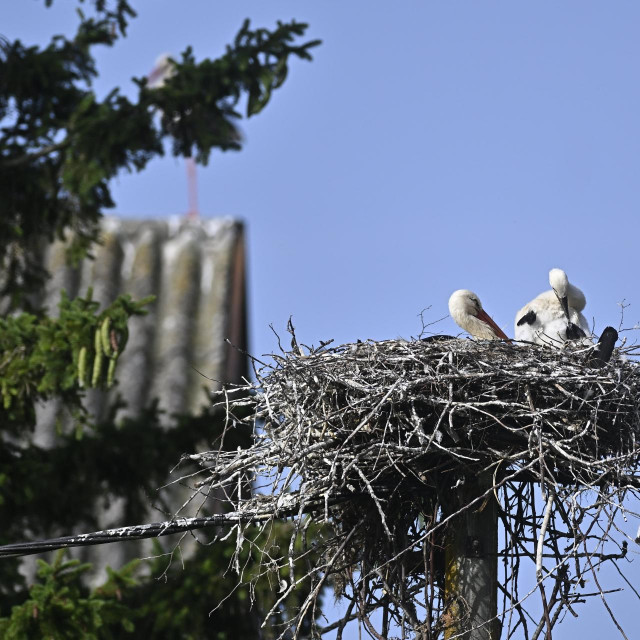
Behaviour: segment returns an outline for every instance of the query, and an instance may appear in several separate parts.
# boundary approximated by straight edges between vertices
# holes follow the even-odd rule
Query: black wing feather
[[[593,366],[604,366],[610,359],[616,342],[618,338],[618,332],[612,327],[609,326],[604,329],[594,350],[590,361]]]
[[[527,324],[531,325],[535,322],[537,317],[535,311],[531,310],[521,317],[517,322],[517,326],[522,326],[523,324]]]

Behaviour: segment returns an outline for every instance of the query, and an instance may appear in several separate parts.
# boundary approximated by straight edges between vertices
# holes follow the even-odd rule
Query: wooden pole
[[[497,504],[493,491],[483,500],[478,502],[451,521],[448,531],[445,553],[445,599],[449,606],[446,615],[445,640],[456,638],[463,640],[500,640],[500,624],[497,618],[497,559],[498,531]],[[492,475],[486,472],[475,478],[467,477],[465,483],[453,492],[448,512],[454,513],[492,487]]]

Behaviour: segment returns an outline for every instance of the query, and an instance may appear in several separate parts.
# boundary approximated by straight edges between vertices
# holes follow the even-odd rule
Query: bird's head
[[[476,334],[473,328],[475,321],[470,318],[474,318],[480,321],[486,325],[490,332],[495,337],[507,340],[509,339],[488,314],[484,310],[478,297],[473,291],[461,289],[456,291],[450,296],[449,303],[449,310],[450,314],[456,323],[473,335],[478,335],[483,338],[488,336],[483,335],[484,329],[480,334]]]
[[[461,315],[470,315],[477,317],[480,312],[483,311],[482,305],[477,295],[469,290],[461,289],[456,291],[451,295],[448,303],[450,315],[455,319]]]
[[[549,282],[555,294],[558,299],[567,318],[569,318],[569,308],[568,303],[569,283],[568,278],[565,272],[561,269],[557,268],[552,268],[549,273]]]

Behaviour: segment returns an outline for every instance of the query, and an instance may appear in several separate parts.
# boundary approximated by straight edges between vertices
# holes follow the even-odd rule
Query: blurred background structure
[[[114,217],[104,218],[100,244],[93,249],[94,259],[85,258],[77,269],[68,266],[65,254],[66,244],[59,240],[48,248],[44,264],[53,276],[47,284],[44,304],[54,315],[63,290],[70,297],[85,296],[90,288],[103,309],[121,294],[129,294],[135,299],[156,296],[146,315],[131,318],[129,344],[120,359],[117,371],[118,384],[113,390],[88,389],[85,404],[91,421],[99,424],[109,420],[136,419],[157,405],[160,423],[168,429],[177,427],[176,416],[200,415],[211,406],[212,393],[225,385],[242,383],[247,377],[247,333],[244,232],[242,223],[228,218],[202,220],[175,217],[170,220],[125,220]],[[105,566],[120,567],[128,560],[149,554],[152,546],[147,542],[129,542],[87,549],[73,554],[93,563],[99,571],[93,581],[104,580]],[[75,429],[60,400],[54,399],[39,406],[33,444],[49,450],[59,444],[57,423],[62,422],[64,432]],[[99,528],[106,529],[126,525],[127,499],[105,493],[96,501],[95,512]],[[171,513],[177,512],[188,493],[175,489],[163,492],[163,506]],[[150,522],[163,518],[149,503],[145,518]],[[208,449],[212,444],[203,433],[200,448]],[[183,452],[175,451],[175,464]],[[143,450],[134,455],[146,455]]]
[[[587,295],[586,316],[598,332],[609,323],[617,327],[624,304],[624,327],[631,329],[640,321],[637,236],[640,205],[640,84],[638,80],[640,5],[630,0],[608,5],[595,0],[511,5],[499,2],[372,4],[360,0],[332,7],[322,3],[216,3],[194,0],[186,12],[182,3],[160,0],[138,6],[139,16],[120,46],[98,51],[98,95],[117,85],[134,94],[130,76],[144,76],[160,51],[182,51],[189,43],[199,55],[217,56],[246,16],[261,25],[292,16],[310,23],[309,36],[324,38],[312,64],[300,75],[294,62],[291,77],[264,114],[244,126],[247,142],[242,154],[213,153],[208,167],[198,170],[202,214],[241,216],[248,228],[250,333],[252,353],[259,355],[278,349],[270,324],[282,333],[291,314],[301,341],[312,343],[332,338],[337,342],[414,336],[421,330],[421,311],[436,333],[458,333],[445,308],[450,292],[462,287],[474,290],[497,323],[511,336],[516,310],[547,287],[547,270],[560,266]],[[167,158],[152,163],[144,173],[118,176],[112,191],[122,218],[163,218],[187,209],[183,161]],[[15,2],[0,7],[2,31],[26,42],[47,42],[52,32],[69,32],[75,23],[75,3],[56,2],[42,20],[42,3]],[[616,632],[603,607],[591,606],[560,626],[561,634],[580,633],[585,640],[607,637]],[[628,590],[608,596],[618,616],[633,629],[635,604]],[[634,339],[632,330],[620,336]]]
[[[64,243],[58,240],[47,252],[45,266],[54,275],[47,285],[45,305],[54,313],[63,289],[71,297],[84,296],[91,286],[95,300],[103,306],[110,304],[119,294],[128,293],[136,300],[151,295],[157,296],[146,315],[130,320],[129,346],[124,352],[118,367],[119,386],[112,391],[92,390],[88,391],[88,407],[96,421],[104,420],[114,398],[119,395],[126,405],[119,417],[138,414],[156,397],[159,409],[166,415],[188,413],[196,414],[211,403],[211,393],[227,383],[240,383],[247,374],[246,357],[241,353],[247,350],[247,335],[244,233],[242,223],[230,219],[188,220],[175,217],[171,220],[127,220],[111,217],[103,221],[102,244],[94,248],[94,259],[85,259],[78,269],[66,265]],[[37,442],[44,445],[55,434],[56,402],[51,401],[41,413],[36,433]]]

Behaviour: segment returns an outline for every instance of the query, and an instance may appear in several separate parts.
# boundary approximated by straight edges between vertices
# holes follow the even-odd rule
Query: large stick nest
[[[256,367],[257,383],[224,396],[230,425],[250,421],[256,432],[252,448],[231,453],[220,450],[189,456],[200,463],[206,476],[197,486],[226,490],[231,508],[264,521],[293,515],[296,525],[289,550],[275,559],[284,587],[283,600],[303,579],[294,574],[293,558],[306,554],[295,545],[311,522],[327,525],[324,535],[315,535],[314,550],[320,559],[303,576],[312,580],[311,594],[290,629],[300,629],[327,580],[348,602],[345,618],[313,633],[342,628],[348,619],[358,618],[371,637],[386,637],[393,628],[425,639],[443,637],[451,605],[443,587],[444,553],[449,528],[466,508],[476,510],[496,495],[504,540],[498,553],[503,559],[501,619],[505,630],[502,635],[535,638],[589,591],[601,593],[594,570],[604,562],[624,558],[628,545],[616,519],[626,494],[639,488],[640,368],[617,351],[605,368],[588,367],[588,349],[556,349],[527,345],[457,339],[368,342],[304,351],[293,337],[292,350],[273,357],[275,364]],[[551,581],[546,594],[540,585],[521,595],[518,578],[523,559],[531,561],[533,584]],[[525,598],[541,589],[544,611],[542,618],[529,616]],[[382,609],[382,621],[377,631],[369,618],[375,608]],[[490,478],[489,486],[468,494],[478,477]],[[253,478],[256,491],[248,493],[239,479]],[[460,508],[460,492],[466,483],[468,500]],[[249,405],[253,412],[248,420],[237,417]],[[591,572],[596,583],[585,588],[587,573]],[[548,509],[535,508],[541,494]],[[232,400],[241,391],[244,399]]]

